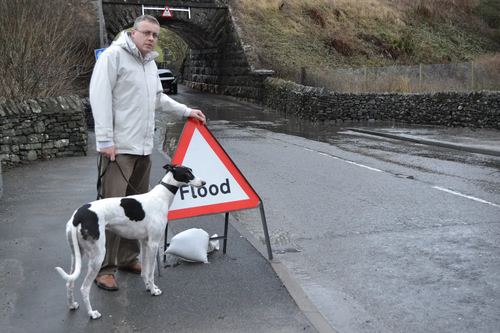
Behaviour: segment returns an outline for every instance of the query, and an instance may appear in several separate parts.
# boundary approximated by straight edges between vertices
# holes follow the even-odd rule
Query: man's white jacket
[[[94,68],[90,84],[89,97],[95,124],[96,145],[97,151],[102,147],[116,145],[118,154],[150,155],[152,153],[155,122],[155,109],[163,110],[177,116],[187,116],[191,110],[183,104],[179,103],[162,93],[162,87],[154,60],[159,54],[153,50],[146,57],[142,57],[140,52],[131,39],[129,32],[122,32],[119,38],[100,54]]]

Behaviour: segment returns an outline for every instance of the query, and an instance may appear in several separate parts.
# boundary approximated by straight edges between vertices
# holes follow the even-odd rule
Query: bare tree
[[[41,97],[52,97],[65,95],[78,94],[84,95],[88,86],[88,81],[95,61],[93,50],[99,46],[98,31],[95,9],[90,1],[74,0],[0,0],[0,26],[2,30],[0,37],[0,97],[21,99]]]

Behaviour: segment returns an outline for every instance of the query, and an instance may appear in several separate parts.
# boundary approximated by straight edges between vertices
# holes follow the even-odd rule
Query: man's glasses
[[[142,31],[135,29],[137,31],[143,34],[148,37],[152,36],[154,39],[158,39],[159,38],[159,34],[149,31]]]

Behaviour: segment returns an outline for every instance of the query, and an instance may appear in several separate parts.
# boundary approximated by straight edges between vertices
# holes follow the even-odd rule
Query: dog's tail
[[[77,227],[72,226],[71,229],[71,234],[73,247],[74,251],[75,261],[75,267],[74,272],[70,275],[65,272],[62,268],[58,267],[55,268],[60,275],[67,281],[75,281],[79,276],[81,272],[81,268],[82,264],[80,248],[77,237]]]

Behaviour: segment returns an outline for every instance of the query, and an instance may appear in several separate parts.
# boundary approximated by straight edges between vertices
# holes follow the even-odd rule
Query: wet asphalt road
[[[348,129],[384,126],[380,124],[316,124],[277,115],[256,105],[186,89],[181,86],[175,99],[204,111],[209,118],[208,127],[262,199],[265,206],[275,259],[283,262],[325,318],[341,333],[362,332],[500,332],[500,264],[500,158],[365,135]],[[258,211],[245,210],[233,214],[256,238],[264,239]],[[169,123],[169,137],[181,132],[182,126]],[[161,129],[170,120],[159,114],[158,125]]]

